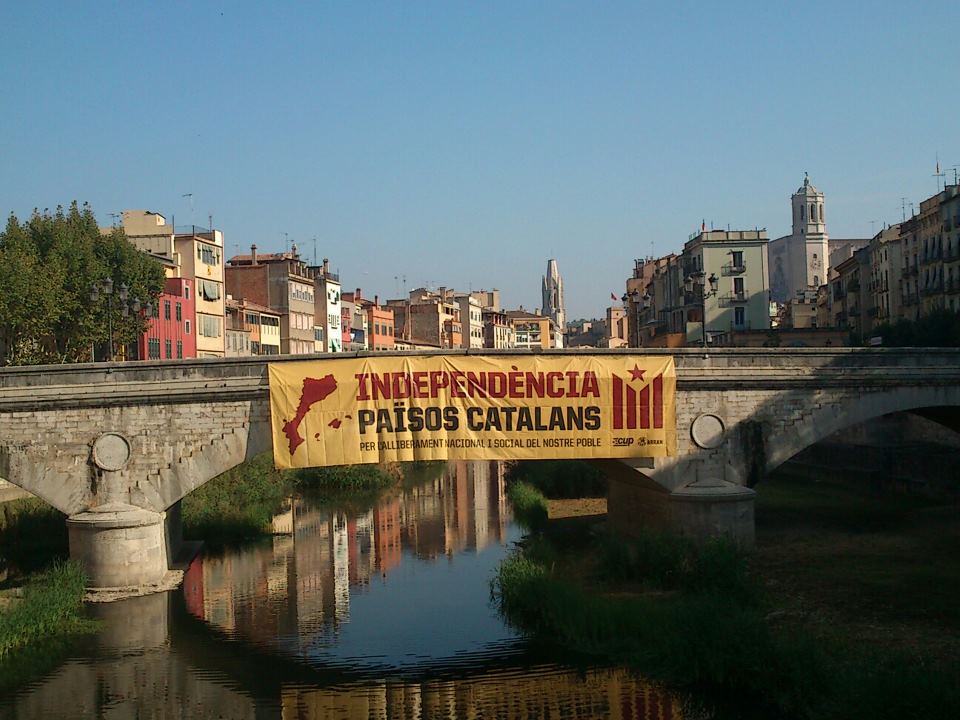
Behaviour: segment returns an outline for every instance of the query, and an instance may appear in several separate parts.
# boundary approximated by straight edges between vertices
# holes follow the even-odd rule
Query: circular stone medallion
[[[122,469],[129,460],[131,452],[129,443],[125,437],[118,433],[108,432],[99,436],[93,445],[92,454],[93,462],[101,469],[107,471],[116,471]]]
[[[694,442],[700,447],[706,449],[712,449],[720,446],[724,440],[724,434],[725,428],[723,420],[717,415],[705,413],[698,416],[693,422],[691,426],[691,436]]]

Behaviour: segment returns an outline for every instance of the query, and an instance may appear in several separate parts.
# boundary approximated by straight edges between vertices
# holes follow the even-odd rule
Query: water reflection
[[[295,501],[275,519],[275,527],[288,533],[219,557],[201,557],[189,568],[182,591],[93,607],[106,626],[49,675],[0,704],[0,718],[82,717],[373,718],[608,718],[668,720],[682,716],[675,698],[622,669],[570,667],[558,661],[555,650],[535,649],[504,626],[489,602],[489,579],[519,534],[506,503],[503,469],[498,463],[458,463],[417,469],[425,477],[368,509],[327,508],[308,499]]]

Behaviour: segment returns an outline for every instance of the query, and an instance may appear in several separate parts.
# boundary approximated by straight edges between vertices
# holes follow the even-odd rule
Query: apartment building
[[[512,311],[506,311],[506,316],[513,329],[514,339],[514,346],[518,348],[541,349],[548,349],[555,347],[556,337],[555,324],[552,318],[536,313],[528,312],[522,309]]]
[[[770,297],[767,275],[768,260],[767,249],[769,241],[766,230],[702,230],[685,244],[682,256],[685,290],[684,303],[687,344],[700,344],[705,331],[708,345],[712,334],[746,330],[764,330],[770,328]]]
[[[488,308],[481,311],[481,317],[483,325],[484,339],[484,347],[494,349],[506,349],[515,347],[514,334],[513,328],[509,321],[506,313],[501,310]]]
[[[244,298],[235,299],[228,295],[226,302],[226,351],[228,356],[253,355],[275,355],[280,353],[280,316],[266,307]]]
[[[418,342],[433,346],[445,348],[461,348],[463,333],[460,314],[460,304],[454,297],[454,291],[441,286],[437,291],[420,288],[410,291],[407,298],[387,301],[387,307],[394,312],[394,334],[397,339],[409,342]]]
[[[316,266],[311,269],[314,275],[315,319],[315,352],[337,353],[343,350],[341,319],[341,286],[339,274],[330,272],[329,260],[324,258],[321,266]]]
[[[459,313],[461,321],[461,348],[484,348],[484,336],[483,307],[480,300],[470,294],[461,294],[454,296],[459,305]]]
[[[252,245],[250,254],[234,256],[228,262],[226,270],[226,290],[235,297],[243,297],[268,308],[280,317],[280,351],[284,354],[311,354],[315,352],[315,282],[313,272],[301,258],[295,244],[290,252],[266,254],[258,254],[256,245]]]
[[[225,354],[224,334],[225,298],[224,287],[223,234],[218,230],[193,226],[173,227],[161,214],[144,210],[127,210],[122,213],[122,226],[130,242],[139,249],[165,261],[172,268],[167,277],[177,277],[190,280],[190,289],[196,293],[192,299],[193,307],[191,334],[195,336],[196,357],[221,357]]]

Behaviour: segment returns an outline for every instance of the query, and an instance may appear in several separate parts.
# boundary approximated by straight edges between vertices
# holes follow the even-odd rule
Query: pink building
[[[149,324],[146,332],[137,340],[136,359],[162,360],[192,358],[197,357],[196,330],[194,326],[195,310],[195,288],[193,279],[175,277],[166,279],[164,288],[148,320]]]

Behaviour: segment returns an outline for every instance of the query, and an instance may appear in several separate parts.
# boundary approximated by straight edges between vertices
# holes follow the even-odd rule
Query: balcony
[[[860,282],[857,278],[848,282],[846,289],[847,294],[859,292],[860,288]]]
[[[930,285],[920,289],[920,296],[927,296],[941,293],[943,289],[940,281],[936,281]]]
[[[745,304],[749,302],[749,297],[745,290],[740,292],[735,292],[725,295],[719,297],[719,307],[729,307],[737,305]]]
[[[731,263],[721,266],[721,276],[734,276],[741,275],[746,272],[746,267],[744,263],[736,264]]]

